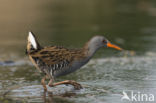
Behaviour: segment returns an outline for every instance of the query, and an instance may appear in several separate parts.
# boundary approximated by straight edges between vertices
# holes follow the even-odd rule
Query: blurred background
[[[44,1],[40,0],[32,0],[34,1],[28,0],[27,1],[21,0],[16,0],[12,1],[8,0],[0,0],[0,14],[1,12],[0,21],[0,47],[1,45],[0,53],[17,53],[23,56],[26,43],[26,39],[29,31],[33,31],[39,39],[40,43],[47,46],[50,45],[62,45],[70,47],[76,48],[82,47],[85,42],[89,40],[92,36],[97,35],[103,35],[108,38],[112,42],[117,44],[126,49],[137,51],[142,53],[146,51],[155,51],[155,42],[156,35],[155,37],[156,29],[155,31],[156,22],[155,24],[156,12],[156,0],[134,0],[136,1],[128,0],[87,0],[83,1],[75,0],[68,0],[64,1],[60,0],[48,0]]]
[[[135,51],[136,54],[135,57],[122,58],[123,56],[118,51],[111,49],[101,49],[96,53],[95,58],[102,58],[100,59],[106,58],[106,61],[100,61],[103,63],[108,62],[105,68],[105,65],[93,64],[89,67],[85,67],[86,71],[80,71],[74,75],[75,80],[79,80],[81,82],[93,86],[87,82],[94,79],[99,73],[103,73],[98,77],[105,79],[103,82],[109,81],[107,87],[105,84],[101,84],[103,89],[107,89],[111,91],[109,95],[114,95],[114,86],[112,87],[115,78],[120,79],[116,82],[120,84],[121,91],[116,91],[115,94],[120,94],[120,93],[124,87],[121,86],[122,83],[125,84],[125,82],[121,82],[125,78],[134,80],[129,88],[133,88],[132,84],[138,82],[137,78],[142,78],[141,87],[143,82],[149,90],[154,91],[151,87],[147,86],[152,84],[156,84],[155,68],[156,54],[155,52],[156,50],[155,46],[156,42],[156,0],[12,0],[14,1],[6,0],[0,0],[0,66],[0,89],[2,93],[9,88],[14,85],[19,85],[19,82],[28,85],[40,84],[40,75],[35,76],[36,71],[29,61],[25,54],[28,31],[33,31],[42,46],[59,45],[64,46],[70,48],[79,48],[83,46],[92,36],[97,35],[102,35],[109,39],[112,43],[116,44],[125,49]],[[90,68],[94,69],[99,68],[104,71],[93,71],[97,73],[94,78],[93,74],[83,78],[83,75],[80,79],[79,76],[80,74],[85,72],[87,74]],[[107,98],[107,94],[100,94],[92,93],[98,96],[95,100],[101,100],[105,95],[106,97],[107,103],[111,102],[112,98]],[[115,77],[113,71],[116,71],[112,68],[118,64],[119,72],[115,72]],[[147,77],[146,76],[153,79],[150,83],[143,80],[142,79]],[[121,65],[121,61],[124,64],[126,60],[127,65]],[[92,90],[87,90],[95,92],[94,89],[96,88],[92,88]],[[109,74],[107,68],[111,68]],[[124,72],[125,68],[131,68],[129,69]],[[117,102],[118,98],[113,100]],[[68,79],[72,78],[67,76],[67,80]],[[127,75],[123,75],[126,71]],[[154,73],[153,75],[147,73]],[[118,56],[121,59],[117,59]],[[74,101],[78,101],[75,98]],[[115,64],[112,66],[113,62]],[[65,78],[59,79],[61,80]],[[90,100],[86,100],[87,102]],[[106,79],[104,78],[109,77]]]

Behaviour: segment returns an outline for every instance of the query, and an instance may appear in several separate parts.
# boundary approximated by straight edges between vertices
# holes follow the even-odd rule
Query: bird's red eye
[[[105,44],[108,42],[105,40],[101,41]]]

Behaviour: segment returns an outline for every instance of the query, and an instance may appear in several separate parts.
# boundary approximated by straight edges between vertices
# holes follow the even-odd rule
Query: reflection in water
[[[43,97],[44,103],[63,103],[61,102],[70,103],[75,103],[73,102],[68,101],[61,97],[71,97],[76,95],[76,93],[66,93],[59,95],[53,95],[53,92],[50,92],[46,93],[48,92],[43,92]]]
[[[44,93],[44,102],[47,103],[47,102],[50,103],[54,103],[53,99],[53,95],[52,92],[48,92],[48,102],[46,98],[46,93]]]
[[[76,93],[69,92],[68,94],[68,92],[58,95],[53,95],[53,92],[43,92],[43,95],[41,92],[41,96],[42,100],[38,99],[40,100],[33,100],[33,97],[32,100],[29,101],[34,102],[38,102],[36,101],[40,102],[43,101],[45,103],[75,103],[70,101],[69,101],[63,98],[64,97],[69,97],[69,98],[73,96],[76,96]],[[4,93],[0,95],[0,103],[18,103],[16,102],[22,103],[27,101],[24,101],[16,99],[17,100],[10,98],[12,97],[8,97],[8,94],[12,91],[8,90],[10,91],[7,91]]]

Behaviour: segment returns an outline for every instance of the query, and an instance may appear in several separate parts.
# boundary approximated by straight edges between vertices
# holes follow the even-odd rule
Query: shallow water
[[[149,94],[156,96],[156,69],[155,71],[156,63],[156,51],[155,47],[156,39],[156,24],[155,20],[156,14],[156,1],[152,0],[147,1],[143,0],[137,1],[128,0],[124,1],[118,0],[96,0],[76,1],[68,0],[64,1],[56,0],[49,0],[45,1],[39,0],[29,0],[25,1],[15,0],[11,2],[8,0],[4,1],[0,0],[0,10],[1,14],[0,19],[0,54],[0,102],[13,103],[23,103],[27,102],[32,103],[41,103],[45,102],[54,103],[80,103],[78,102],[87,103],[132,103],[127,100],[121,101],[124,91],[130,95],[129,92]],[[70,79],[77,81],[82,84],[84,88],[80,90],[74,90],[72,86],[63,85],[51,88],[48,88],[49,92],[45,94],[40,83],[42,76],[34,67],[25,54],[27,32],[31,30],[34,32],[38,38],[41,45],[62,45],[69,48],[79,48],[83,46],[85,42],[95,35],[102,35],[106,37],[115,44],[116,44],[129,51],[125,52],[120,52],[112,49],[104,48],[100,49],[89,63],[76,72],[63,77],[57,78],[56,81],[60,81]],[[139,101],[133,101],[134,103]],[[146,103],[146,101],[141,102]]]
[[[88,103],[96,103],[94,102],[103,103],[113,103],[114,101],[117,103],[121,103],[121,99],[123,90],[133,90],[134,92],[151,93],[156,96],[155,89],[156,91],[156,75],[155,77],[156,69],[155,71],[156,53],[148,53],[144,56],[126,57],[113,57],[102,59],[95,59],[91,60],[88,64],[81,69],[76,72],[65,77],[58,78],[57,81],[60,81],[66,79],[73,79],[81,83],[84,88],[80,90],[76,90],[71,86],[66,86],[64,85],[51,88],[48,88],[49,93],[44,93],[43,88],[40,84],[40,74],[34,69],[29,61],[20,60],[15,62],[13,66],[1,66],[0,68],[2,74],[0,75],[1,79],[1,94],[3,94],[5,99],[9,99],[18,101],[37,102],[52,101],[57,103],[61,102],[68,103],[73,102],[77,103],[81,102]],[[125,103],[129,103],[126,100]],[[8,72],[10,73],[5,73]]]

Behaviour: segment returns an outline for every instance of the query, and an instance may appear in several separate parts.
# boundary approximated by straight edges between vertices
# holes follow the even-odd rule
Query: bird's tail
[[[41,47],[37,40],[35,36],[32,32],[29,32],[27,40],[27,45],[26,54],[28,54],[34,51],[42,49],[41,48]]]

